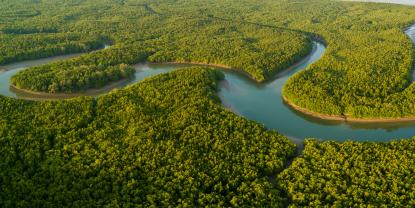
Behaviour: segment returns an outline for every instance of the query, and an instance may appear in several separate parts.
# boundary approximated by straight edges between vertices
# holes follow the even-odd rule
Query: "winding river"
[[[353,123],[341,121],[329,121],[316,118],[303,114],[294,110],[283,102],[281,94],[282,87],[291,75],[305,68],[319,59],[323,54],[325,50],[325,45],[314,41],[314,48],[311,54],[298,64],[285,73],[271,81],[266,83],[260,84],[254,82],[242,74],[226,70],[222,70],[225,75],[225,80],[220,83],[220,89],[218,93],[224,106],[239,115],[263,124],[269,129],[275,130],[287,136],[299,144],[304,138],[315,138],[335,140],[341,141],[345,140],[366,141],[387,141],[391,139],[407,138],[415,136],[415,122],[366,123]],[[15,91],[10,88],[9,80],[16,73],[29,67],[43,64],[58,60],[71,58],[80,54],[75,54],[31,61],[27,61],[6,65],[0,67],[0,94],[9,97],[39,100],[52,98],[31,95]],[[71,97],[83,95],[98,96],[106,93],[115,88],[121,88],[127,85],[138,82],[144,78],[167,72],[183,66],[184,65],[158,64],[149,64],[145,63],[135,65],[136,71],[134,78],[126,82],[122,82],[100,90],[94,90],[85,94],[75,94]],[[407,35],[415,42],[415,24],[406,31]],[[66,96],[53,99],[69,98]]]

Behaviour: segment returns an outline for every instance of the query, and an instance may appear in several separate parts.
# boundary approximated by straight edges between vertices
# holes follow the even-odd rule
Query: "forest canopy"
[[[112,92],[97,99],[81,98],[63,101],[52,101],[36,102],[0,97],[0,156],[0,207],[47,207],[134,206],[139,205],[144,207],[155,206],[227,206],[281,206],[286,203],[286,199],[280,190],[268,178],[281,171],[289,156],[295,153],[295,145],[279,133],[266,130],[263,126],[235,115],[231,112],[222,108],[219,99],[215,94],[218,81],[224,77],[221,72],[212,69],[196,67],[176,71],[151,78],[122,90]]]
[[[330,141],[306,140],[303,152],[291,162],[296,153],[296,145],[286,137],[259,124],[236,115],[222,106],[216,92],[223,75],[220,71],[207,67],[191,67],[150,78],[121,90],[116,90],[99,98],[83,97],[67,100],[34,102],[0,96],[0,207],[203,207],[307,207],[333,206],[414,207],[414,169],[414,139],[400,140],[384,143],[334,142]],[[89,52],[75,58],[30,68],[17,74],[10,81],[18,88],[51,93],[83,91],[104,86],[108,83],[130,78],[135,73],[131,65],[142,61],[163,62],[194,62],[222,66],[239,70],[257,81],[265,81],[305,57],[312,49],[312,40],[324,42],[328,49],[319,61],[289,79],[283,93],[287,101],[315,113],[358,118],[390,118],[415,117],[415,88],[411,77],[415,49],[403,30],[415,21],[415,8],[398,5],[373,4],[324,0],[242,0],[102,0],[2,0],[0,6],[0,64],[70,53]]]
[[[72,93],[101,87],[111,82],[131,77],[131,70],[126,70],[118,65],[123,64],[133,64],[146,61],[158,62],[199,63],[224,67],[245,72],[253,79],[259,82],[265,81],[277,73],[289,67],[307,55],[312,50],[312,44],[308,36],[301,32],[287,30],[275,27],[264,27],[253,24],[236,23],[208,16],[195,17],[163,16],[156,19],[150,17],[154,16],[154,11],[146,15],[148,9],[142,11],[144,16],[148,16],[151,19],[138,19],[138,22],[125,20],[122,26],[114,25],[103,28],[98,27],[90,28],[89,34],[102,34],[96,39],[102,44],[110,41],[113,45],[102,51],[86,54],[78,58],[58,62],[28,69],[20,72],[12,78],[12,84],[17,88],[40,92],[59,93],[57,92]],[[43,56],[51,56],[47,52],[38,50],[35,55],[27,54],[28,58],[35,58]],[[19,56],[13,53],[11,47],[9,51],[3,52],[11,57],[4,60],[20,60]],[[72,49],[70,45],[61,45],[62,54],[80,50]],[[45,41],[41,47],[58,47],[57,43],[49,43]],[[68,32],[62,27],[65,32],[85,33],[80,27],[76,32],[72,26]],[[142,34],[141,30],[137,31],[137,28],[144,28],[149,34]],[[83,49],[95,49],[98,47],[86,46]],[[24,45],[26,40],[22,40],[19,44]],[[119,13],[125,18],[127,13]],[[74,28],[79,27],[76,22]],[[4,30],[7,34],[9,29]],[[106,29],[112,31],[107,33]],[[79,24],[84,24],[81,20]]]
[[[291,201],[290,207],[319,207],[324,206],[347,207],[415,207],[415,182],[413,179],[415,162],[415,138],[407,140],[398,140],[387,143],[365,142],[367,143],[351,142],[351,141],[340,144],[336,142],[319,142],[315,140],[309,140],[305,142],[305,148],[303,152],[303,156],[296,158],[291,166],[278,176],[283,188],[288,194]]]
[[[283,91],[285,99],[290,103],[315,113],[354,118],[390,118],[415,117],[415,111],[413,105],[415,101],[411,74],[414,63],[412,42],[404,33],[404,29],[415,21],[415,8],[406,6],[333,1],[329,0],[273,1],[171,1],[167,0],[157,1],[134,0],[122,1],[103,1],[89,0],[84,1],[5,2],[0,13],[0,40],[4,48],[0,55],[1,63],[61,54],[94,50],[106,43],[114,44],[107,52],[87,54],[82,61],[66,61],[25,70],[14,77],[11,83],[17,87],[33,91],[70,93],[103,86],[111,82],[131,77],[132,73],[121,69],[120,65],[143,61],[170,62],[195,62],[230,67],[244,72],[257,81],[265,81],[307,55],[311,50],[311,40],[316,39],[326,43],[328,49],[320,61],[290,79]],[[124,54],[118,54],[121,47]]]

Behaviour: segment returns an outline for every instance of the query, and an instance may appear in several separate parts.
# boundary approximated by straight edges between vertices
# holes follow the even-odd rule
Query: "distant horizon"
[[[399,4],[410,5],[414,5],[415,7],[415,0],[351,0],[354,1],[366,2],[383,3],[388,3]]]

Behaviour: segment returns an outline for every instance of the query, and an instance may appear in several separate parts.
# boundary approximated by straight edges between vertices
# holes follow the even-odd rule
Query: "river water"
[[[317,138],[325,140],[336,140],[341,141],[345,140],[366,141],[388,141],[392,139],[409,138],[415,135],[415,122],[366,123],[351,123],[340,121],[329,121],[316,118],[303,114],[292,109],[283,102],[281,95],[282,88],[289,77],[293,74],[305,68],[319,59],[324,54],[325,46],[317,42],[314,42],[314,50],[303,62],[286,73],[270,82],[262,84],[257,84],[240,73],[224,70],[225,80],[221,82],[218,94],[222,101],[223,105],[237,114],[249,119],[263,124],[269,129],[275,130],[289,137],[295,141],[300,142],[306,138]],[[0,94],[11,97],[29,99],[44,99],[41,97],[17,93],[11,90],[9,81],[11,76],[28,67],[47,63],[53,61],[70,58],[77,55],[69,55],[31,61],[27,61],[0,67],[6,71],[0,72]],[[112,88],[86,95],[97,96],[103,94],[115,88],[121,88],[129,84],[135,83],[152,76],[170,71],[183,66],[181,65],[153,64],[138,64],[134,66],[136,69],[135,77],[127,82],[122,83]],[[415,25],[405,32],[415,41]]]
[[[281,77],[267,84],[256,84],[242,75],[229,72],[225,73],[225,82],[221,88],[219,94],[225,106],[230,108],[240,115],[263,124],[269,129],[273,129],[291,138],[298,140],[302,140],[305,138],[317,138],[326,140],[329,139],[341,141],[348,139],[358,141],[386,141],[397,138],[408,138],[415,135],[415,122],[366,123],[352,123],[341,121],[328,121],[309,116],[297,111],[286,105],[282,99],[281,92],[282,88],[289,77],[296,72],[305,68],[320,58],[325,49],[322,44],[316,43],[316,49],[306,62],[296,67],[288,73]]]

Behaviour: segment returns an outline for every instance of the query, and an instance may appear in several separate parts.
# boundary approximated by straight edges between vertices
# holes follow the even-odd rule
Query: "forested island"
[[[414,139],[402,139],[389,142],[338,142],[315,139],[305,140],[303,150],[287,137],[225,109],[217,95],[219,81],[224,79],[223,73],[213,67],[184,67],[146,80],[99,97],[82,97],[65,100],[36,102],[0,96],[0,207],[274,207],[415,207],[415,160]],[[206,1],[148,0],[49,0],[43,1],[7,0],[0,4],[0,64],[73,53],[90,52],[77,57],[26,69],[13,76],[10,84],[23,90],[48,93],[74,93],[102,87],[114,82],[130,78],[135,73],[132,65],[141,62],[195,63],[220,66],[240,72],[258,82],[265,82],[304,58],[312,51],[312,40],[323,42],[328,48],[319,61],[291,77],[282,92],[286,101],[313,113],[329,116],[362,119],[406,118],[415,117],[415,95],[412,75],[415,55],[412,42],[403,31],[415,22],[415,8],[406,6],[325,0]],[[102,49],[105,44],[112,44],[108,49]]]

